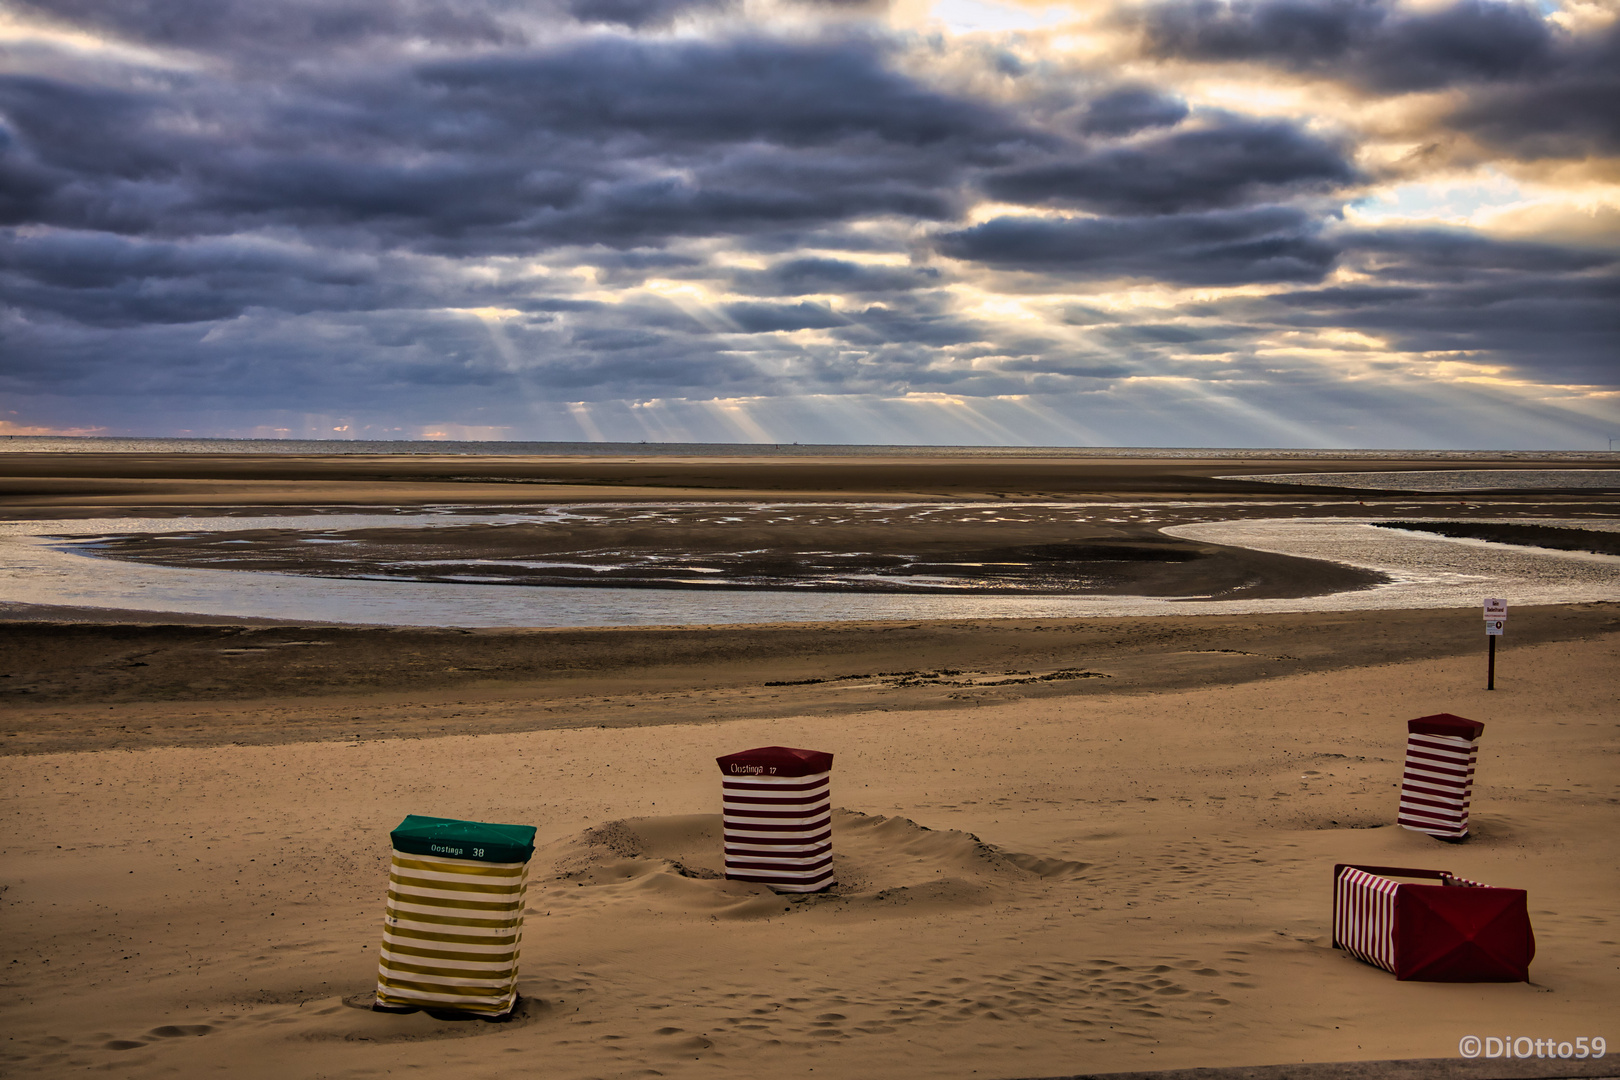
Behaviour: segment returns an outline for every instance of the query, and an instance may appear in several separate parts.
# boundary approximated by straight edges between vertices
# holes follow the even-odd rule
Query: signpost
[[[1486,632],[1488,636],[1488,654],[1487,691],[1494,691],[1494,675],[1496,644],[1497,638],[1503,634],[1507,615],[1507,602],[1503,599],[1485,598],[1483,605]]]

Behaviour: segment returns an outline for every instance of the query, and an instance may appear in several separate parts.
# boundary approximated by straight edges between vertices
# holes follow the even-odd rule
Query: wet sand
[[[1614,898],[1619,867],[1620,605],[1514,607],[1493,693],[1486,693],[1478,609],[1116,619],[1008,620],[573,630],[441,630],[282,625],[14,606],[0,613],[0,803],[9,826],[0,846],[1,1073],[48,1076],[97,1067],[123,1075],[534,1076],[1034,1077],[1184,1067],[1452,1057],[1462,1035],[1608,1036],[1620,981]],[[468,459],[426,465],[398,480],[388,462],[254,462],[252,480],[216,462],[4,462],[3,510],[16,518],[232,510],[236,507],[578,501],[588,489],[666,499],[718,477],[728,498],[814,487],[813,469],[728,474],[726,463],[474,463],[524,473],[466,482]],[[537,825],[520,987],[527,1005],[510,1025],[367,1013],[380,932],[389,829],[408,812]],[[1447,869],[1480,881],[1529,889],[1538,951],[1529,986],[1404,983],[1327,947],[1330,870],[1339,861]],[[772,742],[834,751],[836,889],[799,901],[719,879],[717,755]],[[847,494],[928,490],[941,497],[1185,498],[1218,489],[1223,502],[1275,502],[1276,489],[1212,479],[1234,464],[1154,462],[995,477],[950,462],[846,472]],[[1440,710],[1485,721],[1471,841],[1451,846],[1392,826],[1406,719]],[[1496,500],[1556,518],[1615,512],[1612,495],[1551,492]],[[1400,502],[1468,516],[1456,496],[1402,496]],[[1358,505],[1365,493],[1322,492],[1320,514]]]
[[[1276,474],[1285,462],[1293,471],[1366,472],[1367,458],[1311,458],[1308,463],[1259,453],[1221,458],[938,457],[784,458],[564,457],[541,458],[329,455],[0,453],[0,506],[11,516],[55,517],[103,515],[113,508],[420,505],[430,503],[533,503],[538,502],[811,497],[857,501],[875,498],[1004,499],[1183,499],[1195,497],[1261,501],[1316,493],[1346,497],[1343,489],[1222,478],[1242,473]],[[1613,469],[1613,463],[1576,456],[1565,462],[1482,454],[1470,465],[1483,469]],[[1380,458],[1379,470],[1456,470],[1456,460]],[[1552,490],[1524,498],[1581,505],[1603,500],[1602,492]],[[1404,493],[1408,497],[1439,505],[1458,502],[1457,496]]]
[[[1613,555],[1620,555],[1620,533],[1537,525],[1473,522],[1449,522],[1445,523],[1393,521],[1385,523],[1385,527],[1428,532],[1451,537],[1458,537],[1557,550]]]
[[[785,716],[867,716],[879,724],[888,712],[972,709],[1015,702],[1174,693],[1210,686],[1240,686],[1290,675],[1342,671],[1415,659],[1446,659],[1484,671],[1484,638],[1477,609],[1225,616],[884,622],[562,630],[445,630],[153,623],[142,612],[117,625],[91,611],[68,623],[53,608],[35,608],[0,624],[0,696],[5,712],[0,754],[387,738],[597,727],[624,728]],[[1514,608],[1500,658],[1504,674],[1530,646],[1602,640],[1620,632],[1620,602]]]
[[[141,533],[91,539],[83,549],[97,556],[179,568],[249,570],[322,577],[539,586],[683,589],[780,589],[862,593],[1189,596],[1247,599],[1295,598],[1364,588],[1387,581],[1386,575],[1333,563],[1186,540],[1159,532],[1160,525],[1188,520],[1186,512],[1151,515],[1147,524],[1114,517],[1100,522],[1048,504],[999,507],[867,504],[858,509],[774,504],[723,507],[571,507],[562,519],[412,526],[327,529],[247,528],[225,532]]]

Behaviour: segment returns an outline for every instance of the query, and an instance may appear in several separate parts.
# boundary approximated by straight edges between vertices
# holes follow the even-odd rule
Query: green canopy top
[[[409,815],[390,833],[394,849],[407,854],[430,855],[499,863],[527,862],[533,853],[536,828],[522,825],[487,823],[414,815]]]

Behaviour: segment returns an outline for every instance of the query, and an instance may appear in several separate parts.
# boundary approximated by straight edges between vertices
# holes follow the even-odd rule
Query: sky
[[[0,0],[0,433],[322,438],[1604,450],[1620,430],[1620,0],[1142,0],[1021,4],[1007,0]]]

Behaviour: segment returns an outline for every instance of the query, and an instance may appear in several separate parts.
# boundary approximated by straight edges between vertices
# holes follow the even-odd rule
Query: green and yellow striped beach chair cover
[[[383,1009],[422,1008],[462,1011],[490,1017],[504,1016],[515,1007],[528,859],[533,849],[534,828],[411,816],[395,829],[376,1000]]]

